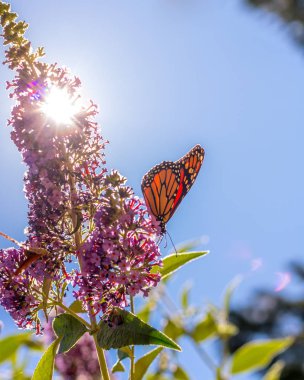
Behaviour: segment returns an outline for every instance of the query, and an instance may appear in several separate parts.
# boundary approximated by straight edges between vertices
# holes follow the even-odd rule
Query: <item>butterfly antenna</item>
[[[176,255],[176,257],[178,253],[173,241],[171,237],[171,236],[168,231],[166,231],[169,237],[173,247],[175,251]]]
[[[161,243],[164,237],[162,234],[160,237],[159,235],[157,242],[155,243],[159,246]]]
[[[167,248],[167,237],[165,233],[164,237],[165,239],[165,243],[164,248]]]

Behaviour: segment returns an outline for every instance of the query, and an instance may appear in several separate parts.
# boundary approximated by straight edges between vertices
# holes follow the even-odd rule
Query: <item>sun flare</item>
[[[64,89],[59,88],[55,87],[52,87],[47,95],[43,104],[41,107],[42,112],[48,117],[52,119],[59,124],[69,125],[73,123],[73,118],[78,111],[79,113],[79,108],[75,104],[75,99],[71,98],[70,94]]]

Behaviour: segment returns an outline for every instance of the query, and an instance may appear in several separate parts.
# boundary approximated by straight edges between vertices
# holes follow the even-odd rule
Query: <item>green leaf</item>
[[[149,299],[149,301],[144,304],[142,308],[138,313],[137,311],[137,317],[147,323],[149,321],[151,313],[155,308],[156,304],[156,301],[153,299]]]
[[[232,364],[231,373],[234,374],[247,371],[257,370],[264,367],[269,364],[273,357],[285,350],[293,343],[294,339],[292,338],[281,338],[283,339],[264,340],[256,341],[245,344],[236,351],[232,358]]]
[[[174,378],[174,379],[179,380],[190,380],[190,378],[183,368],[182,368],[178,366],[174,372],[173,374]]]
[[[125,310],[115,308],[112,314],[113,326],[110,327],[108,322],[101,320],[99,324],[99,330],[97,334],[97,339],[99,346],[105,349],[118,348],[130,345],[157,345],[170,348],[176,350],[181,351],[181,348],[177,344],[164,334],[149,325],[145,323],[133,314]]]
[[[217,323],[212,314],[213,313],[207,312],[203,320],[198,323],[193,330],[190,335],[197,343],[202,342],[207,339],[214,336],[217,332]]]
[[[121,361],[126,358],[131,358],[133,355],[133,353],[130,347],[128,346],[124,346],[126,347],[122,347],[117,350],[117,354],[120,361],[121,359]]]
[[[236,289],[240,284],[243,278],[240,274],[239,276],[236,276],[228,285],[225,292],[224,297],[224,310],[225,310],[227,315],[229,315],[230,309],[231,299],[233,294]]]
[[[217,333],[220,338],[220,339],[224,340],[229,338],[235,335],[239,332],[239,329],[233,324],[229,322],[225,321],[225,322],[217,324]]]
[[[219,368],[217,368],[216,371],[216,380],[225,380],[227,379],[223,377],[221,373],[221,369]]]
[[[141,380],[146,373],[149,367],[157,356],[161,352],[163,348],[159,347],[152,350],[136,361],[135,366],[134,380]]]
[[[126,358],[131,358],[133,355],[133,353],[130,347],[128,346],[124,346],[126,347],[121,347],[121,348],[117,350],[117,354],[118,358],[116,362],[112,368],[112,373],[117,372],[125,372],[125,369],[122,363],[120,362]]]
[[[164,333],[172,339],[175,340],[179,338],[184,333],[184,329],[181,324],[181,321],[177,320],[176,319],[176,323],[174,320],[167,320],[167,322],[164,328]]]
[[[205,255],[209,253],[209,251],[198,251],[196,252],[185,252],[176,254],[172,254],[167,256],[163,259],[163,267],[154,266],[153,270],[151,272],[155,273],[160,272],[162,279],[164,279],[169,276],[171,275],[177,270],[184,265]]]
[[[188,308],[189,304],[189,295],[191,288],[191,286],[185,286],[182,291],[181,298],[181,304],[184,310]]]
[[[44,349],[44,343],[40,340],[41,341],[31,339],[25,342],[24,343],[24,347],[25,345],[28,349],[38,351],[43,351]]]
[[[29,342],[30,341],[31,333],[23,333],[21,334],[8,336],[0,340],[0,363],[4,362],[5,361],[11,357],[19,348],[21,346]]]
[[[52,380],[53,373],[54,369],[54,362],[56,354],[57,349],[60,342],[61,338],[57,338],[48,348],[43,355],[37,365],[35,369],[31,380],[42,380],[40,379],[48,380]]]
[[[263,380],[280,380],[281,374],[283,370],[285,365],[284,361],[278,360],[280,361],[275,362],[267,372],[264,377]]]
[[[119,372],[125,372],[125,368],[122,363],[118,360],[114,365],[111,370],[112,373]]]
[[[76,313],[87,313],[87,312],[84,307],[81,301],[79,300],[75,300],[69,307],[70,310]]]
[[[68,314],[60,314],[54,319],[53,324],[53,328],[58,338],[62,338],[61,339],[60,345],[58,354],[69,351],[76,343],[79,339],[87,330],[85,326],[73,316]]]

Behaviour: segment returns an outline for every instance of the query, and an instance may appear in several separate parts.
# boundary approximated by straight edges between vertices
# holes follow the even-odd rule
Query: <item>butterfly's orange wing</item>
[[[154,167],[143,177],[142,184],[142,190],[147,205],[151,213],[160,221],[162,232],[165,233],[165,225],[173,215],[182,200],[188,192],[193,184],[201,167],[204,156],[204,152],[203,148],[197,145],[186,154],[186,155],[176,162],[171,162],[165,161]]]

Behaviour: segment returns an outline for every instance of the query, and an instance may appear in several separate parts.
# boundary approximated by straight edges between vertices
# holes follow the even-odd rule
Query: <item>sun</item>
[[[73,120],[75,115],[79,112],[79,108],[75,103],[75,99],[71,97],[67,90],[63,88],[59,88],[54,86],[50,89],[48,94],[47,94],[41,107],[42,112],[48,117],[58,124],[68,126],[73,124]]]

